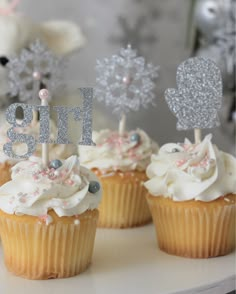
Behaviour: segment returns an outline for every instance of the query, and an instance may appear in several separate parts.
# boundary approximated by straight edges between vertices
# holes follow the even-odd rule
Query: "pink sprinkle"
[[[186,144],[182,144],[184,145],[182,146],[185,151],[187,151],[191,146]]]
[[[73,185],[74,183],[74,181],[70,179],[69,179],[65,182],[69,185]]]
[[[176,163],[177,167],[179,167],[183,165],[185,162],[186,164],[186,160],[178,160]]]
[[[38,180],[39,179],[38,175],[34,174],[33,177],[34,180]]]
[[[129,150],[128,154],[130,158],[134,160],[138,160],[141,159],[141,156],[138,156],[136,153],[136,148],[133,148]]]
[[[43,216],[39,216],[39,219],[42,221],[46,222],[48,217],[47,215],[41,215]]]
[[[61,173],[60,171],[60,177],[64,177],[66,174],[66,173],[62,171]]]
[[[13,204],[14,200],[15,200],[15,196],[12,196],[9,201],[9,204]]]
[[[68,204],[68,202],[66,201],[61,202],[63,203],[63,206],[67,206]]]
[[[208,163],[209,159],[208,155],[206,155],[203,160],[199,163],[200,166],[205,167]]]
[[[22,203],[26,203],[27,200],[25,196],[22,197],[18,200]]]
[[[34,191],[33,195],[36,196],[38,193],[39,195],[39,188],[38,188]]]
[[[123,142],[123,140],[120,136],[117,141],[119,143],[117,144],[122,144]]]

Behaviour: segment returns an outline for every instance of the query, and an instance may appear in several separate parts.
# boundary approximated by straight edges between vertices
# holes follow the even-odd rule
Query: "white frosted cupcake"
[[[144,131],[138,129],[135,131],[126,132],[122,137],[117,131],[105,130],[93,133],[93,139],[96,144],[94,147],[79,146],[79,152],[81,164],[94,171],[101,181],[103,188],[103,198],[99,209],[100,213],[99,218],[99,226],[104,227],[122,228],[143,225],[151,220],[151,216],[145,198],[146,191],[142,184],[147,180],[145,172],[147,166],[150,162],[151,155],[158,150],[158,146],[149,137]]]
[[[96,176],[86,168],[80,166],[77,156],[72,156],[62,162],[58,160],[53,160],[48,168],[43,167],[41,161],[38,157],[32,157],[28,160],[17,163],[12,169],[12,180],[0,187],[0,229],[5,263],[9,271],[21,276],[31,279],[63,278],[78,274],[86,269],[91,261],[98,215],[97,207],[101,198],[101,188]]]
[[[8,142],[7,131],[11,126],[10,124],[6,123],[0,127],[0,186],[6,182],[10,180],[10,168],[20,161],[9,157],[3,152],[3,145]],[[49,157],[51,160],[56,159],[65,159],[72,155],[77,155],[77,148],[74,144],[65,145],[49,144]],[[38,121],[36,124],[32,124],[24,128],[16,128],[17,133],[23,133],[31,135],[35,137],[39,137],[40,125]],[[27,153],[27,148],[26,144],[22,143],[14,143],[14,151],[19,155]],[[50,139],[54,142],[56,139],[57,133],[57,129],[53,121],[50,121]],[[41,148],[42,144],[37,144],[36,147],[35,156],[41,156],[41,152],[42,152]]]
[[[202,258],[224,255],[233,250],[235,246],[235,229],[236,171],[236,159],[231,155],[218,150],[216,146],[211,143],[212,136],[208,135],[200,144],[193,144],[187,140],[182,144],[167,144],[161,147],[158,154],[152,156],[152,161],[147,170],[147,176],[151,179],[144,184],[150,193],[147,197],[148,202],[156,228],[158,242],[159,248],[171,254],[189,257]]]

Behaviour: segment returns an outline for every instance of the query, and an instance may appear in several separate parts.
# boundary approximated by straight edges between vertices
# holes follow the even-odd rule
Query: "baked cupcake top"
[[[144,171],[149,163],[150,163],[150,159],[153,152],[157,152],[158,148],[157,144],[153,142],[145,132],[139,129],[135,131],[127,132],[122,136],[117,132],[113,131],[106,129],[108,130],[102,130],[99,132],[93,132],[93,139],[97,146],[90,147],[84,146],[79,146],[79,152],[81,164],[85,166],[90,169],[98,169],[104,174],[109,172],[122,171],[122,172],[136,170],[140,171]]]
[[[64,216],[71,216],[80,214],[89,209],[96,209],[100,201],[101,195],[100,185],[95,175],[87,169],[79,165],[79,161],[77,156],[72,156],[63,162],[56,160],[51,161],[48,168],[44,168],[40,158],[36,157],[30,157],[29,160],[18,162],[12,169],[12,180],[0,187],[0,209],[9,214],[15,214],[20,215],[24,214],[33,216],[46,217],[49,210],[54,210],[59,217]]]
[[[56,159],[65,159],[72,155],[77,155],[77,146],[70,144],[66,145],[58,144],[49,144],[49,157],[51,160]],[[18,162],[18,159],[10,158],[3,152],[3,145],[8,142],[7,132],[11,125],[5,122],[0,128],[0,163],[9,162],[10,164],[14,164]],[[19,128],[15,128],[18,133],[22,133],[32,135],[35,137],[39,137],[40,125],[38,121],[36,124],[32,124],[26,127]],[[26,144],[22,143],[14,143],[14,151],[18,154],[24,154],[27,152],[27,148]],[[57,129],[54,122],[50,119],[50,139],[54,142],[56,139],[57,133]],[[41,156],[42,148],[42,144],[37,144],[36,147],[35,156]]]
[[[220,151],[211,141],[213,135],[207,135],[201,143],[197,144],[192,144],[187,138],[183,144],[176,144],[170,143],[165,145],[160,148],[158,155],[153,155],[150,164],[147,169],[147,175],[150,179],[144,184],[150,193],[155,196],[160,196],[169,197],[176,201],[198,200],[205,201],[211,201],[216,199],[229,193],[236,193],[236,159],[231,155]]]

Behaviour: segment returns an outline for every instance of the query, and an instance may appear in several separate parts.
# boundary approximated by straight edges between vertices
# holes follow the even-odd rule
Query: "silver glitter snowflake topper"
[[[136,51],[132,49],[130,45],[125,49],[121,49],[119,55],[114,55],[110,58],[106,58],[101,61],[97,60],[96,71],[97,76],[96,81],[95,97],[100,101],[104,101],[106,105],[113,107],[113,112],[117,112],[121,115],[130,111],[130,110],[137,111],[139,110],[141,106],[146,108],[150,104],[154,104],[155,95],[153,91],[155,86],[153,79],[157,78],[159,67],[156,67],[149,63],[146,65],[144,57],[137,57]]]
[[[11,59],[7,65],[9,69],[9,82],[10,92],[11,96],[19,95],[19,101],[24,102],[29,102],[34,103],[38,97],[38,93],[41,88],[46,88],[52,93],[60,84],[63,79],[63,74],[64,62],[59,58],[53,55],[53,53],[46,48],[39,40],[37,40],[29,46],[29,49],[23,49],[20,55]]]
[[[220,125],[220,124],[217,112],[220,109],[222,100],[222,82],[220,70],[212,60],[199,57],[191,58],[183,62],[178,68],[176,77],[177,89],[167,89],[165,93],[165,98],[170,109],[176,116],[178,120],[177,125],[177,130],[198,129],[212,128]]]

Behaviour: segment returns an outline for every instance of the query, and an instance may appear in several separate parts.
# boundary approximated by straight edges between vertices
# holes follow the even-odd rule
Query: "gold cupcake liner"
[[[99,207],[99,220],[98,225],[99,227],[114,228],[125,228],[139,226],[143,225],[151,221],[151,214],[146,201],[146,197],[147,192],[143,185],[146,178],[145,173],[139,172],[127,173],[117,173],[113,176],[105,177],[100,177],[100,182],[101,180],[103,190],[103,194],[101,203]]]
[[[4,253],[5,264],[9,271],[17,275],[30,279],[40,279],[65,278],[76,275],[84,271],[90,264],[92,257],[98,214],[97,210],[87,211],[81,215],[76,219],[79,224],[74,223],[75,217],[68,217],[56,218],[61,220],[52,223],[48,225],[38,222],[35,217],[27,218],[26,222],[20,220],[22,216],[13,216],[0,212],[0,226],[2,242]]]
[[[1,186],[7,182],[11,180],[11,167],[13,166],[6,162],[3,163],[0,163],[0,186]]]
[[[175,202],[169,199],[162,197],[147,196],[148,203],[151,211],[156,230],[157,240],[160,249],[170,254],[193,258],[205,258],[226,255],[235,249],[235,214],[236,208],[235,203],[236,195],[231,194],[211,202],[192,201],[180,202]]]

